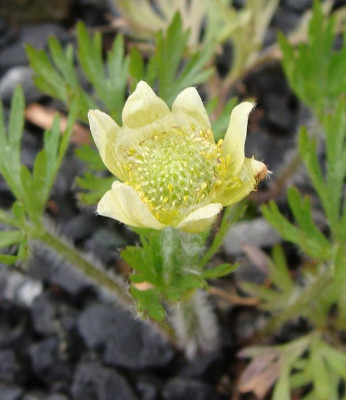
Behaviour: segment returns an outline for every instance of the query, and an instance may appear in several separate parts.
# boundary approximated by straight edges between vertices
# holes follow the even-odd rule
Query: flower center
[[[170,223],[174,220],[180,218],[209,201],[213,194],[223,183],[226,172],[227,163],[223,157],[221,148],[222,142],[215,144],[210,130],[206,131],[184,133],[183,129],[174,128],[168,131],[153,135],[137,145],[135,149],[127,149],[128,183],[134,187],[140,197],[158,219],[164,223]]]

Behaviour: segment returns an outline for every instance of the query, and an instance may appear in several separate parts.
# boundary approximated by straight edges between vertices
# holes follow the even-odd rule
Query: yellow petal
[[[248,120],[249,112],[253,109],[254,105],[248,102],[244,102],[234,108],[231,114],[229,126],[226,133],[224,140],[223,147],[223,156],[225,157],[230,156],[230,170],[233,175],[237,175],[241,168],[245,158],[244,148],[247,131]]]
[[[173,114],[174,112],[174,117],[178,125],[179,126],[183,125],[185,121],[179,121],[186,116],[190,117],[198,123],[198,128],[204,130],[211,129],[211,126],[209,118],[202,101],[197,91],[194,87],[189,87],[182,91],[176,98],[173,104],[172,109]]]
[[[191,233],[198,233],[204,231],[210,227],[221,210],[223,206],[219,203],[212,203],[200,208],[191,213],[182,221],[178,224],[176,228],[183,231]]]
[[[245,159],[241,168],[234,180],[230,179],[228,186],[224,189],[224,192],[216,197],[216,200],[226,206],[239,202],[253,191],[256,190],[257,182],[254,172],[252,168],[252,159],[246,158]]]
[[[116,176],[121,179],[124,179],[122,168],[115,154],[115,144],[120,128],[112,118],[106,114],[98,110],[90,110],[88,114],[90,125],[90,129],[94,140],[100,154],[102,160],[106,167]]]
[[[147,83],[143,81],[140,81],[137,86],[135,91],[129,96],[125,104],[122,114],[123,126],[130,128],[140,128],[160,119],[170,113],[169,109],[165,102],[157,96]]]
[[[160,230],[166,227],[162,224],[152,215],[152,214],[140,198],[134,188],[121,182],[116,181],[112,184],[112,188],[103,196],[98,204],[97,210],[98,214],[115,219],[130,226],[137,227],[150,228]]]

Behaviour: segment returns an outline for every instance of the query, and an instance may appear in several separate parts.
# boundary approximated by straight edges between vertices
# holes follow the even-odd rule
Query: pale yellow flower
[[[108,170],[120,180],[113,183],[112,188],[103,196],[98,205],[97,212],[101,215],[113,218],[133,227],[144,227],[160,230],[171,225],[182,231],[197,233],[209,228],[223,207],[238,202],[255,189],[259,180],[265,177],[267,169],[263,163],[245,157],[244,148],[249,114],[253,107],[251,103],[245,102],[234,108],[224,140],[215,143],[208,116],[196,89],[191,87],[184,90],[176,97],[171,111],[164,101],[158,97],[143,80],[127,100],[122,113],[123,126],[119,127],[107,114],[93,109],[89,113],[90,128],[101,157]]]

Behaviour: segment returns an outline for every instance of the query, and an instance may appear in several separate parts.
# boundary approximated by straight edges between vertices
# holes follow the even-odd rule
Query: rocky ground
[[[0,400],[230,400],[239,371],[236,353],[261,321],[254,309],[244,306],[232,306],[220,300],[216,301],[223,339],[219,350],[188,360],[148,324],[136,318],[120,305],[111,305],[108,297],[48,249],[37,245],[28,266],[29,276],[24,276],[13,268],[0,268]],[[45,47],[49,35],[54,34],[63,44],[72,41],[71,27],[78,18],[90,26],[99,26],[106,23],[105,14],[112,12],[108,4],[91,0],[67,1],[61,2],[61,9],[51,16],[51,9],[35,9],[37,2],[9,2],[7,6],[0,5],[0,81],[0,94],[7,113],[14,87],[18,84],[23,85],[27,103],[53,104],[35,88],[23,45],[28,42],[37,47]],[[275,183],[275,178],[294,155],[297,126],[310,118],[308,111],[301,105],[290,91],[278,63],[272,63],[246,78],[244,83],[248,94],[256,98],[258,105],[254,114],[247,145],[247,152],[266,162],[274,173],[272,181],[263,184],[262,193]],[[77,208],[75,178],[84,169],[71,147],[64,162],[53,192],[54,207],[50,209],[51,216],[60,231],[85,252],[89,252],[109,268],[120,268],[118,248],[135,240],[133,234],[113,221],[94,216],[94,210]],[[235,275],[235,280],[260,278],[250,261],[244,256],[242,244],[246,241],[265,249],[281,240],[261,217],[253,221],[238,225],[228,234],[222,256],[241,260],[243,266]],[[272,40],[277,27],[288,33],[297,23],[301,15],[312,3],[308,0],[282,0],[268,33],[268,43]],[[27,124],[24,135],[22,159],[26,165],[32,166],[35,155],[41,144],[42,131],[31,124]],[[0,205],[7,208],[13,199],[4,181],[0,178]],[[8,11],[16,4],[27,9],[16,14]],[[297,174],[294,181],[304,185],[304,175]],[[252,395],[244,395],[242,399],[253,399]],[[254,200],[260,200],[261,191]],[[239,7],[243,1],[236,1]]]

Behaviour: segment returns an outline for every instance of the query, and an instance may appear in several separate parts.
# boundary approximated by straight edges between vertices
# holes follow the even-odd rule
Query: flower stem
[[[172,311],[171,322],[175,330],[178,344],[186,353],[187,357],[191,358],[196,355],[199,351],[206,352],[214,350],[219,343],[219,335],[217,319],[213,309],[210,303],[206,292],[196,290],[191,297],[172,307]]]
[[[50,247],[67,260],[75,267],[98,285],[102,287],[106,288],[118,298],[131,305],[133,302],[127,291],[126,284],[112,276],[95,264],[86,259],[80,252],[71,245],[47,229],[43,226],[39,227],[30,226],[31,239],[38,240]]]

